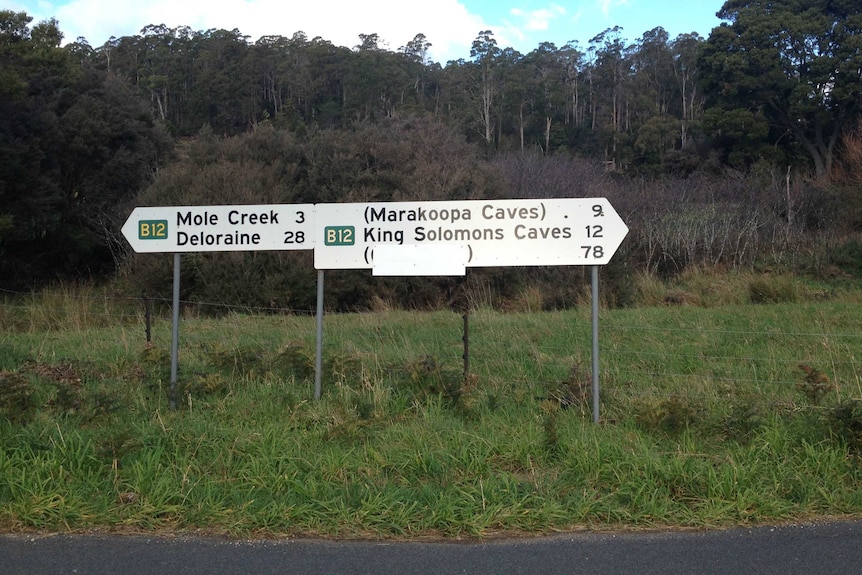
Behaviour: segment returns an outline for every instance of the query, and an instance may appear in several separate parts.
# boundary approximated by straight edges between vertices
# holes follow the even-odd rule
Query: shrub
[[[854,454],[858,455],[862,454],[862,400],[856,399],[849,399],[842,402],[828,410],[825,417],[828,425],[832,433],[846,443],[848,447]]]
[[[429,354],[407,364],[407,370],[408,378],[413,386],[422,397],[433,396],[441,396],[452,404],[458,404],[465,389],[465,382],[462,374],[453,370],[445,369],[438,362],[436,358]]]
[[[276,356],[273,360],[271,366],[274,371],[283,376],[291,376],[299,380],[308,380],[313,378],[315,369],[315,360],[314,353],[310,350],[301,342],[291,342],[284,347]]]
[[[326,377],[334,381],[344,384],[359,383],[362,379],[362,363],[359,357],[351,354],[335,352],[337,353],[324,353],[322,368]]]
[[[747,403],[733,406],[727,414],[721,419],[721,433],[724,438],[744,443],[748,442],[754,435],[755,433],[765,425],[766,420],[759,406]]]
[[[862,239],[856,237],[852,237],[847,239],[842,243],[831,250],[829,256],[831,263],[839,268],[845,273],[849,274],[855,277],[862,277]]]
[[[826,394],[835,389],[828,376],[824,373],[805,364],[800,364],[799,367],[806,375],[803,382],[798,383],[796,387],[806,398],[811,405],[819,405]]]
[[[658,430],[670,434],[676,434],[689,428],[696,420],[701,411],[700,407],[694,404],[687,398],[676,396],[671,397],[655,402],[651,402],[642,406],[636,416],[636,420],[641,427],[647,430]]]
[[[13,422],[22,423],[28,422],[37,406],[29,379],[17,372],[0,372],[0,416]]]
[[[558,404],[563,410],[572,407],[579,408],[582,413],[586,413],[590,408],[590,403],[592,396],[592,376],[591,372],[583,367],[582,363],[579,361],[573,365],[567,378],[561,381],[549,391],[549,399]]]
[[[751,303],[760,304],[787,303],[796,302],[799,298],[798,288],[795,282],[789,276],[763,276],[751,280],[749,284],[749,298]]]
[[[230,389],[230,381],[219,373],[204,373],[197,374],[189,380],[181,382],[181,392],[184,397],[193,397],[197,398],[227,393]]]
[[[260,351],[246,348],[241,348],[229,349],[217,348],[209,352],[209,360],[212,365],[222,370],[228,371],[234,374],[244,374],[253,371],[255,367],[259,366],[261,362],[261,356]]]

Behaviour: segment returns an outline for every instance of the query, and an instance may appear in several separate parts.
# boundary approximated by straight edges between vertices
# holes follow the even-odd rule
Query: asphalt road
[[[293,540],[235,541],[212,538],[93,535],[0,535],[0,575],[107,574],[139,575],[144,574],[322,574],[401,574],[624,574],[628,575],[709,574],[841,575],[862,573],[862,520],[697,532],[581,533],[544,537],[473,542],[410,542]]]

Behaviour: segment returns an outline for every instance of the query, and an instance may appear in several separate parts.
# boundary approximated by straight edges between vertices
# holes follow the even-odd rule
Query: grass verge
[[[702,307],[675,306],[601,312],[602,424],[592,424],[589,366],[590,328],[587,310],[514,314],[480,311],[470,315],[470,374],[463,374],[460,314],[392,312],[327,316],[323,398],[313,401],[314,318],[232,315],[217,319],[189,318],[182,322],[178,410],[168,408],[170,322],[157,320],[149,346],[137,321],[0,334],[0,530],[132,529],[149,531],[204,530],[235,536],[454,537],[591,528],[737,525],[862,512],[862,377],[858,354],[862,336],[855,302],[826,302]]]

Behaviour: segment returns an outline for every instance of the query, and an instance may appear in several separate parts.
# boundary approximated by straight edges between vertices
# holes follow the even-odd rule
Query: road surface
[[[107,574],[138,575],[155,573],[184,575],[207,574],[399,575],[420,574],[624,574],[628,575],[709,574],[841,575],[862,573],[862,520],[719,530],[634,533],[576,533],[543,537],[462,542],[444,541],[337,541],[301,539],[236,541],[216,538],[103,535],[0,535],[0,575]]]

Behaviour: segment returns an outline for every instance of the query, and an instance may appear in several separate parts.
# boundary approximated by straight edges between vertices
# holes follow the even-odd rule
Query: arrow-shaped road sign
[[[225,251],[290,250],[312,249],[314,242],[314,204],[284,204],[278,205],[174,206],[170,207],[136,207],[121,229],[122,233],[137,253],[150,253]]]
[[[528,199],[316,204],[315,268],[323,269],[378,268],[380,246],[386,246],[385,253],[405,254],[408,258],[412,245],[431,249],[427,253],[450,254],[444,250],[433,250],[434,246],[462,246],[465,256],[458,264],[462,267],[590,265],[606,265],[628,233],[628,228],[606,198],[566,198],[562,199]],[[440,255],[457,259],[462,256]]]
[[[317,269],[372,269],[394,273],[403,268],[405,274],[418,275],[431,271],[436,275],[467,267],[589,265],[606,265],[627,234],[628,228],[606,198],[565,198],[561,199],[529,199],[359,203],[144,207],[135,208],[121,230],[136,252],[152,253],[222,251],[291,250],[315,249],[314,261]],[[381,256],[398,262],[380,261]],[[452,261],[438,262],[439,257]]]

